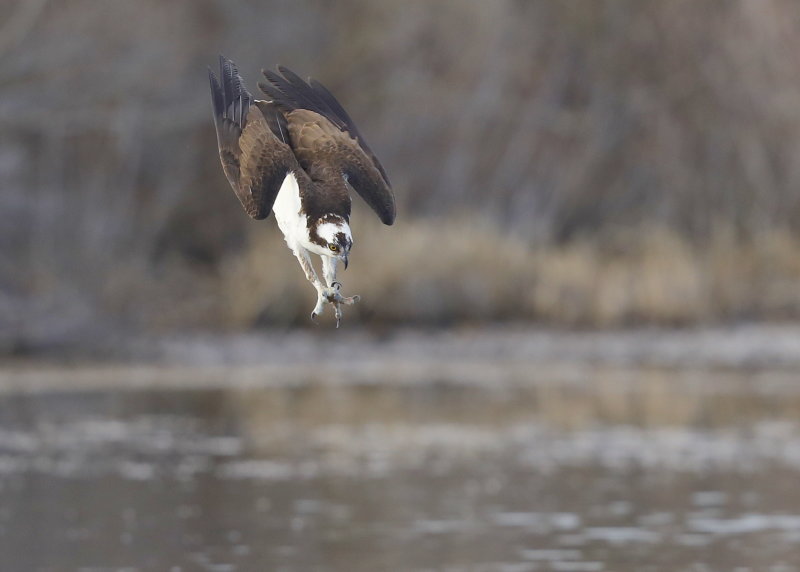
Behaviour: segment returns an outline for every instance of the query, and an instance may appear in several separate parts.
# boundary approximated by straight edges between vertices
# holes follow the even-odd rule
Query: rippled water
[[[678,376],[663,372],[642,372],[621,382],[608,375],[579,382],[462,383],[444,380],[416,383],[345,383],[312,381],[247,389],[162,390],[19,393],[0,398],[0,570],[217,570],[613,571],[800,570],[800,384],[765,382],[747,374]]]

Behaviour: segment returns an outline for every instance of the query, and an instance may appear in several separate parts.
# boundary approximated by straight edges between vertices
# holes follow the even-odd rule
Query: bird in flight
[[[342,262],[346,270],[353,240],[349,222],[351,211],[350,189],[355,190],[387,226],[394,223],[396,211],[393,193],[385,171],[348,114],[327,88],[312,78],[307,82],[285,67],[277,66],[277,72],[261,70],[267,82],[257,84],[268,99],[256,100],[246,89],[236,66],[232,61],[220,56],[220,78],[209,68],[214,119],[220,156],[224,172],[234,191],[248,215],[255,219],[265,219],[271,209],[288,246],[297,258],[307,278],[317,291],[317,302],[311,314],[312,321],[322,313],[325,305],[329,303],[334,306],[337,329],[342,316],[341,305],[351,305],[360,300],[358,296],[345,297],[340,294],[341,284],[337,279],[337,265]],[[319,278],[311,260],[312,253],[321,257],[323,282]]]

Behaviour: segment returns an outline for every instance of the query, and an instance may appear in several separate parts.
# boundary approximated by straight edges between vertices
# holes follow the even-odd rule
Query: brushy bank
[[[353,321],[415,323],[429,325],[500,320],[518,320],[584,327],[616,327],[647,324],[686,325],[745,319],[786,320],[800,317],[800,239],[787,231],[773,230],[745,239],[723,226],[712,232],[709,240],[697,244],[664,227],[646,227],[618,232],[603,238],[577,239],[561,245],[539,245],[473,220],[417,220],[389,230],[370,220],[356,229],[356,245],[350,268],[341,275],[346,291],[360,294],[364,299],[358,309],[349,309],[348,319]],[[305,323],[315,295],[292,256],[278,242],[282,238],[266,227],[254,233],[246,250],[225,268],[220,285],[222,320],[233,326]]]

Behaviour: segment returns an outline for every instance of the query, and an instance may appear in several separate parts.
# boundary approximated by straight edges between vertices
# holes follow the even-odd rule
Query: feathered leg
[[[330,301],[326,295],[326,289],[319,279],[313,266],[307,251],[302,248],[292,249],[307,278],[315,288],[317,292],[317,303],[311,314],[311,319],[314,320],[318,316],[322,314],[325,303]]]

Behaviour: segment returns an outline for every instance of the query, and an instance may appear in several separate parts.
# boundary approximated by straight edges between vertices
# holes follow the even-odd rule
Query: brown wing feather
[[[319,82],[310,79],[310,85],[286,67],[278,66],[278,73],[267,70],[262,72],[270,84],[259,83],[259,87],[286,116],[291,136],[290,141],[300,164],[310,173],[323,171],[316,163],[324,159],[328,166],[335,166],[346,177],[349,184],[369,205],[378,215],[384,224],[392,225],[396,214],[394,198],[388,178],[382,166],[362,137],[353,121],[335,97]],[[300,132],[305,127],[306,131],[302,145],[299,141]]]
[[[253,98],[244,87],[234,63],[220,56],[221,84],[209,68],[209,73],[215,124],[221,161],[225,175],[248,215],[255,219],[263,219],[268,216],[276,197],[287,174],[291,171],[299,171],[299,166],[290,147],[276,137],[261,111],[270,105],[259,101],[252,108]]]
[[[248,215],[256,219],[262,219],[267,217],[283,182],[287,174],[292,170],[291,166],[296,164],[296,160],[289,146],[277,140],[264,119],[259,107],[250,109],[250,119],[239,140],[241,152],[240,178],[238,187],[234,189]]]
[[[325,117],[315,112],[304,109],[298,109],[286,114],[290,140],[296,156],[301,166],[314,178],[316,173],[328,173],[332,171],[345,178],[350,185],[376,213],[384,224],[391,225],[395,221],[396,211],[393,193],[374,163],[355,139],[346,131],[341,131]]]
[[[345,124],[345,128],[359,143],[368,157],[371,159],[375,166],[380,172],[387,186],[392,186],[385,171],[385,170],[360,133],[355,123],[331,92],[322,84],[313,79],[309,79],[310,86],[328,109]],[[327,118],[329,114],[324,114]]]

